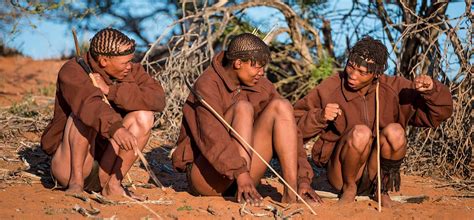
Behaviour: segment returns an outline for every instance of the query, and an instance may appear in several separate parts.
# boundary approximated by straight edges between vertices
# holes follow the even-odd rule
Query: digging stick
[[[317,215],[316,213],[306,201],[283,179],[271,166],[265,160],[240,134],[229,124],[225,120],[219,113],[215,111],[213,107],[208,104],[204,99],[204,98],[197,93],[185,79],[184,81],[190,91],[191,91],[198,101],[202,103],[207,109],[211,111],[214,116],[230,130],[234,133],[241,143],[251,150],[279,179],[283,182],[285,186],[293,192],[308,208],[311,212],[312,214]]]
[[[380,130],[379,119],[380,115],[379,114],[379,80],[377,80],[376,89],[376,127],[377,147],[377,186],[378,206],[378,210],[380,213],[382,209],[381,202],[381,169],[380,160],[381,155],[380,150],[380,133],[379,128]]]
[[[76,55],[75,59],[86,72],[89,76],[94,86],[98,88],[97,82],[96,81],[93,75],[93,71],[92,70],[81,56],[81,54],[79,44],[77,38],[76,32],[74,28],[72,30],[76,51]],[[105,94],[102,94],[102,100],[109,105],[110,105],[109,101],[108,100],[105,96]]]
[[[95,80],[92,69],[88,66],[84,59],[81,56],[80,49],[75,29],[73,27],[72,32],[74,39],[76,51],[76,60],[89,76],[94,86],[98,88],[97,82]],[[145,167],[150,176],[157,186],[164,190],[164,187],[153,172],[150,167],[148,162],[144,156],[141,151],[134,147],[134,151],[136,155],[138,155],[139,158]],[[109,101],[108,100],[105,96],[106,95],[102,93],[102,99],[106,104],[110,105]]]

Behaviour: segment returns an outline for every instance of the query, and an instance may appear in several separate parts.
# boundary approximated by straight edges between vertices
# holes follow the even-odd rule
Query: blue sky
[[[60,24],[45,20],[33,19],[29,21],[36,25],[36,29],[28,25],[23,25],[19,33],[13,37],[5,33],[2,34],[8,46],[16,48],[34,59],[46,59],[57,58],[65,54],[69,54],[74,49],[74,45],[71,33],[67,24]],[[281,14],[275,9],[264,7],[250,8],[246,12],[255,24],[261,23],[260,29],[264,31],[270,30],[274,24],[280,26],[285,25]],[[162,17],[157,17],[155,22],[151,22],[147,25],[149,32],[144,35],[151,36],[158,35],[173,21],[168,18]],[[458,2],[454,3],[450,3],[447,13],[450,17],[454,17],[463,13],[465,6],[465,2]],[[335,1],[331,7],[335,10],[346,9],[350,7],[350,1],[343,0]],[[90,33],[78,31],[79,41],[88,41],[94,33]],[[111,24],[106,21],[100,21],[105,27]]]

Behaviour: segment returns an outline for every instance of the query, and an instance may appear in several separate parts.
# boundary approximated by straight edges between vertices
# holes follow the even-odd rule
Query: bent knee
[[[363,153],[369,146],[370,140],[371,142],[372,133],[370,129],[366,126],[364,125],[355,125],[350,134],[349,138],[350,144],[351,142],[350,147],[356,149],[359,153]]]
[[[386,138],[390,145],[394,151],[398,151],[406,146],[406,138],[405,131],[401,125],[397,123],[391,123],[383,129],[382,133]]]
[[[250,102],[242,100],[238,100],[234,105],[234,114],[241,115],[252,115],[253,117],[254,111],[253,105]]]
[[[81,140],[73,140],[73,142],[79,141],[83,142],[87,142],[88,145],[89,140],[90,140],[94,139],[97,132],[91,127],[90,127],[86,125],[76,116],[72,114],[68,117],[68,118],[65,129],[70,131],[64,132],[64,134],[68,134],[74,138],[74,137],[78,136],[80,137],[79,139]]]
[[[135,111],[133,116],[135,124],[142,129],[147,131],[152,129],[154,122],[154,115],[152,111]]]
[[[278,99],[272,99],[267,106],[267,108],[269,108],[277,113],[279,114],[277,115],[283,115],[287,114],[293,116],[293,107],[290,102],[286,99],[280,98],[276,98]]]

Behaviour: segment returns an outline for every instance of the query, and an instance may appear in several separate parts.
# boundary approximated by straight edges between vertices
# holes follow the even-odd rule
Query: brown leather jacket
[[[192,163],[197,156],[203,155],[218,172],[230,179],[234,179],[240,174],[247,171],[246,162],[239,154],[238,149],[231,140],[231,135],[224,125],[207,109],[198,101],[197,101],[191,92],[183,108],[183,118],[180,136],[178,141],[178,145],[172,156],[173,166],[180,171],[184,171],[187,164]],[[251,87],[243,86],[239,87],[233,83],[222,65],[223,51],[213,58],[212,62],[212,66],[208,67],[195,83],[194,87],[198,94],[218,112],[222,117],[225,111],[239,100],[245,100],[250,102],[254,108],[256,118],[273,98],[281,98],[270,81],[265,78],[261,78],[255,86]],[[299,182],[305,181],[310,182],[313,174],[305,153],[302,142],[298,143],[298,172]]]
[[[165,106],[165,95],[163,89],[159,83],[148,75],[142,66],[137,63],[132,64],[132,68],[131,73],[121,80],[114,81],[99,67],[97,62],[92,59],[89,52],[84,58],[94,72],[99,73],[109,86],[109,93],[107,97],[112,107],[102,101],[102,93],[100,89],[95,87],[89,77],[78,63],[73,58],[63,65],[58,74],[54,112],[54,117],[47,127],[46,127],[41,139],[41,145],[43,150],[50,155],[54,153],[62,140],[64,130],[68,116],[72,113],[76,116],[86,125],[91,127],[101,135],[106,138],[111,138],[116,130],[122,126],[122,118],[121,114],[137,110],[162,111]]]
[[[318,135],[320,135],[313,147],[312,152],[313,159],[317,165],[322,166],[328,161],[334,147],[339,139],[354,126],[359,124],[366,125],[375,133],[375,81],[371,84],[367,96],[362,96],[355,92],[348,90],[344,85],[344,73],[339,73],[331,76],[313,89],[302,99],[295,104],[295,115],[297,119],[298,126],[303,133],[303,137],[306,141]],[[414,83],[406,78],[382,75],[379,77],[380,83],[380,128],[382,129],[390,123],[400,123],[404,129],[409,125],[424,127],[437,127],[440,123],[451,115],[453,110],[453,104],[450,92],[448,88],[437,80],[434,80],[434,86],[432,90],[422,93],[417,92],[414,88]],[[323,108],[329,103],[338,103],[343,112],[342,116],[338,116],[334,122],[323,123]]]

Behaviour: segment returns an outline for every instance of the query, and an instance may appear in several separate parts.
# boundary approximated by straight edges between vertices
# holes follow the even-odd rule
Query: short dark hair
[[[385,45],[379,40],[377,40],[369,36],[365,36],[360,40],[350,49],[349,54],[348,62],[352,63],[359,66],[366,66],[369,73],[381,74],[385,71],[387,67],[388,51]],[[373,61],[373,63],[366,62],[368,61]]]
[[[258,37],[252,34],[248,33],[244,33],[236,36],[231,40],[225,53],[224,60],[224,65],[228,64],[238,59],[245,61],[250,60],[252,65],[255,65],[257,62],[262,65],[265,65],[271,61],[271,56],[269,47]]]
[[[135,41],[127,36],[123,33],[118,30],[111,28],[105,28],[96,33],[92,39],[91,39],[89,51],[94,59],[97,60],[98,55],[111,56],[119,56],[128,55],[134,53],[135,49]],[[130,46],[128,49],[120,51],[120,46]]]

